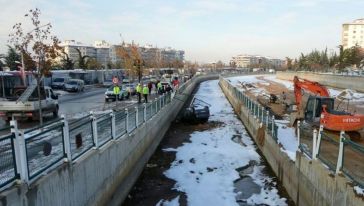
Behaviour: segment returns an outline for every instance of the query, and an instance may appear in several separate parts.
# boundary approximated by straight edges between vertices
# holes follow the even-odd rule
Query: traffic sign
[[[117,78],[115,75],[112,79],[113,84],[118,84],[119,82],[118,76]]]

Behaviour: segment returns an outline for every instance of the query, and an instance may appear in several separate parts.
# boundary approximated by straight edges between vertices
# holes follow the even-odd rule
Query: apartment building
[[[59,45],[64,48],[64,52],[75,62],[77,62],[79,58],[79,55],[76,49],[80,49],[82,57],[86,55],[90,57],[90,58],[94,58],[106,68],[108,63],[111,62],[113,63],[122,62],[122,59],[118,53],[118,50],[123,46],[119,45],[111,45],[103,40],[97,41],[96,40],[92,46],[83,44],[74,40],[66,40]],[[139,51],[145,64],[152,67],[154,66],[159,67],[163,63],[172,63],[177,60],[183,62],[184,60],[184,50],[176,50],[169,47],[162,49],[155,46],[150,45],[142,46],[137,45]],[[129,49],[133,43],[129,44],[124,42],[123,47]]]
[[[236,67],[243,68],[254,67],[258,67],[275,68],[279,68],[283,66],[284,62],[285,61],[280,59],[268,57],[257,55],[250,55],[242,54],[232,57],[232,58],[230,62],[232,65],[232,63],[236,65]]]
[[[360,46],[360,47],[364,48],[364,18],[360,19],[357,19],[350,23],[344,23],[342,26],[342,44],[344,49],[350,48],[356,45]]]

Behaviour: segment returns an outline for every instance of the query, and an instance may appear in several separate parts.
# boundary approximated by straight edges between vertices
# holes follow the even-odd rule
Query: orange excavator
[[[364,115],[357,114],[353,114],[343,111],[335,111],[334,108],[335,102],[334,98],[330,97],[329,92],[326,87],[316,82],[304,79],[301,79],[295,76],[293,81],[294,83],[294,91],[298,113],[298,117],[295,117],[296,120],[298,118],[303,119],[307,122],[315,124],[321,124],[325,129],[333,131],[345,131],[349,132],[353,131],[355,132],[360,130],[364,128]],[[305,109],[302,108],[302,90],[306,90],[314,94],[316,96],[310,95],[309,97]]]

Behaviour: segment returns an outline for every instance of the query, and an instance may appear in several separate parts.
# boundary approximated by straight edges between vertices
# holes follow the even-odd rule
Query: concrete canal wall
[[[351,206],[364,205],[363,197],[356,195],[352,186],[346,177],[342,175],[333,175],[322,163],[317,160],[312,160],[308,158],[302,152],[296,151],[296,161],[292,161],[285,153],[281,151],[281,146],[275,142],[273,138],[267,132],[265,126],[259,126],[261,125],[258,119],[255,119],[239,99],[234,96],[233,91],[228,89],[228,82],[221,78],[219,83],[225,95],[242,121],[271,167],[291,198],[295,201],[296,205],[308,206],[311,205],[330,205]]]
[[[293,80],[293,77],[296,76],[313,81],[315,81],[319,82],[324,85],[334,87],[346,89],[346,88],[351,89],[353,89],[357,91],[364,92],[364,77],[362,76],[348,76],[329,74],[321,74],[309,72],[277,72],[276,74],[278,79],[289,80]]]
[[[9,205],[13,206],[57,206],[72,205],[76,206],[83,205],[120,205],[127,195],[142,171],[149,158],[154,152],[169,127],[171,122],[175,119],[188,97],[200,82],[212,79],[218,79],[218,74],[196,77],[189,81],[183,91],[184,95],[179,95],[175,98],[151,119],[143,124],[130,134],[109,142],[101,148],[90,151],[75,162],[71,163],[64,163],[54,170],[30,184],[21,184],[4,191],[0,195],[0,205],[5,206]]]

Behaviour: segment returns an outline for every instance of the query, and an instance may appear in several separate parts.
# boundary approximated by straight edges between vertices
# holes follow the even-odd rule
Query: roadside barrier
[[[317,161],[321,161],[335,175],[342,173],[357,185],[364,188],[364,164],[362,160],[364,159],[364,146],[352,141],[348,135],[343,131],[340,132],[340,136],[327,134],[323,130],[323,126],[321,125],[318,131],[310,129],[298,120],[296,130],[296,134],[299,145],[298,149],[302,152],[309,158]],[[260,122],[264,126],[266,127],[266,131],[278,144],[278,127],[275,122],[275,117],[271,113],[250,97],[233,85],[227,80],[220,76],[220,84],[227,88],[234,97],[241,102],[241,104],[255,120]]]
[[[11,130],[11,133],[0,137],[0,191],[12,186],[15,182],[31,184],[40,177],[58,166],[67,162],[75,162],[88,152],[101,147],[113,141],[128,135],[149,120],[171,102],[171,92],[160,96],[153,101],[136,107],[130,107],[120,111],[114,111],[110,110],[102,113],[91,113],[83,117],[71,120],[67,120],[63,116],[40,127],[34,128],[24,131],[17,128],[17,121],[11,121],[11,126],[1,130]]]

